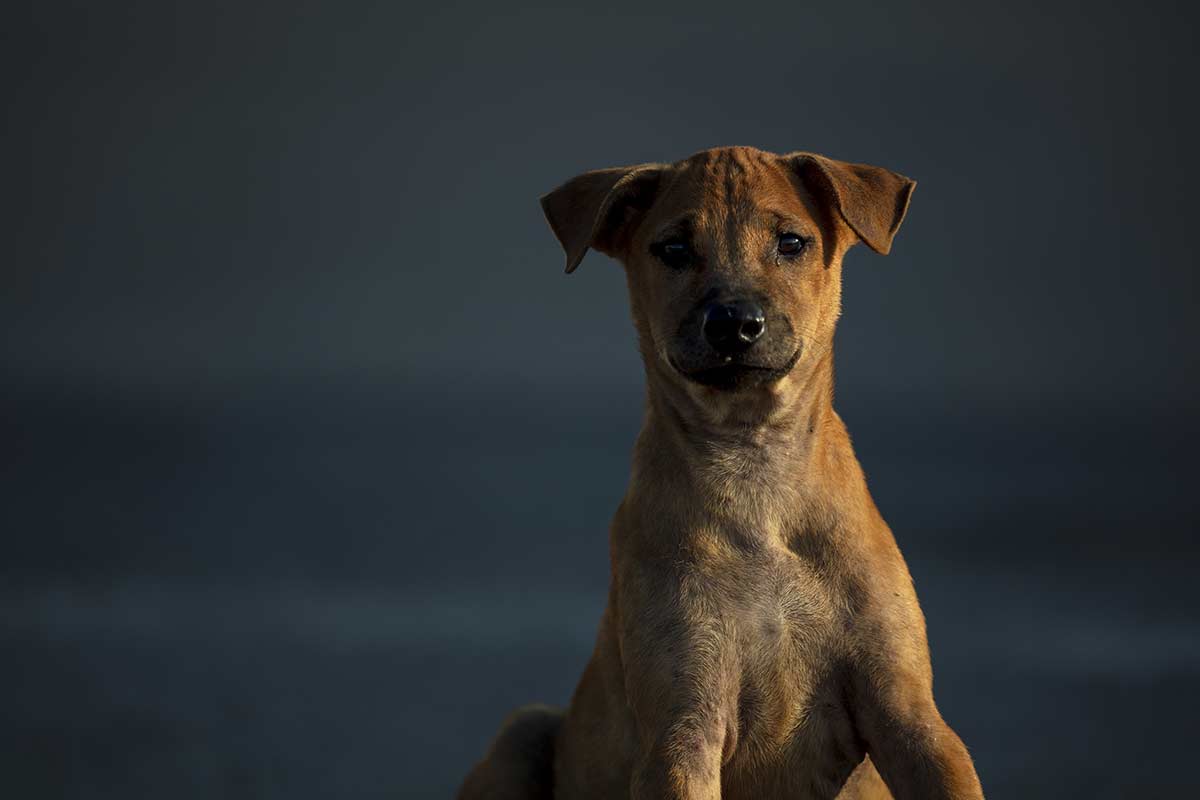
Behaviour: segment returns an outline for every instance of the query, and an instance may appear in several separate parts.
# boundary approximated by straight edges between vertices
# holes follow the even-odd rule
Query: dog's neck
[[[833,505],[826,500],[859,484],[865,488],[844,427],[833,409],[833,354],[828,350],[806,368],[797,370],[773,386],[729,394],[685,384],[666,374],[653,362],[647,364],[647,412],[632,462],[637,486],[636,473],[665,477],[670,484],[657,490],[679,499],[678,507],[663,512],[718,518],[737,510],[748,518],[731,522],[743,527],[771,529],[795,524],[796,509],[817,509]]]

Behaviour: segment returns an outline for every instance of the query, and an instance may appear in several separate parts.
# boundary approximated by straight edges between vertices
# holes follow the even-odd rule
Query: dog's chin
[[[786,364],[779,366],[771,366],[732,361],[725,364],[691,369],[684,369],[672,359],[670,364],[679,374],[689,381],[718,391],[729,392],[758,388],[774,384],[789,374],[796,363],[801,352],[798,348]]]

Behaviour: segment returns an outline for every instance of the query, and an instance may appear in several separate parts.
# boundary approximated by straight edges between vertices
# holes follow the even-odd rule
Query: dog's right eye
[[[687,242],[677,239],[672,239],[655,245],[652,249],[657,257],[667,265],[673,267],[682,267],[687,265],[691,259],[691,251]]]

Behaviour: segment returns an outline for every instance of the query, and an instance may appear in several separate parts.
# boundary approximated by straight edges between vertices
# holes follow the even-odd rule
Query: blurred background
[[[0,273],[0,790],[12,797],[447,798],[514,705],[566,702],[588,656],[608,583],[607,524],[624,490],[643,392],[620,267],[595,253],[570,277],[536,202],[541,193],[584,169],[680,157],[722,143],[807,151],[892,167],[921,183],[892,256],[850,253],[838,345],[838,398],[875,496],[908,558],[928,620],[940,709],[972,749],[989,798],[1160,797],[1194,788],[1191,722],[1200,711],[1200,600],[1197,596],[1197,347],[1195,11],[1166,3],[690,3],[651,8],[292,2],[36,4],[0,30],[5,83],[4,255]]]

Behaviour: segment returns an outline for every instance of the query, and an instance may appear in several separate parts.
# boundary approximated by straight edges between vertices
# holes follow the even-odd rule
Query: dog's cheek
[[[662,359],[668,355],[666,351],[670,343],[670,330],[665,328],[655,312],[661,307],[655,300],[655,288],[641,270],[646,264],[635,264],[627,268],[627,282],[629,293],[630,313],[641,351],[645,357],[655,356]]]
[[[831,347],[837,320],[840,315],[840,297],[837,291],[837,285],[827,285],[806,286],[801,301],[801,308],[795,321],[796,338],[803,342],[802,359],[817,358]],[[835,281],[834,277],[825,280]]]

